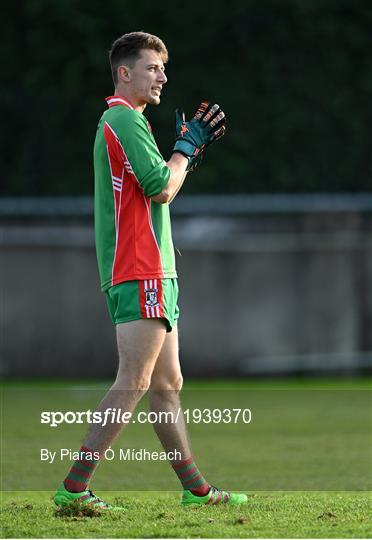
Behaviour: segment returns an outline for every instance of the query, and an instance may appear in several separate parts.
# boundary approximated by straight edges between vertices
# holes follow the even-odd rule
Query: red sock
[[[172,466],[182,484],[183,488],[190,491],[195,495],[199,496],[203,496],[207,494],[210,489],[210,485],[206,481],[198,469],[192,457],[191,457],[184,460],[172,462]]]
[[[99,453],[90,450],[84,446],[82,446],[79,452],[79,458],[75,461],[68,474],[64,482],[65,489],[71,492],[76,492],[78,493],[86,490],[91,477],[94,472],[96,467],[99,463]],[[98,459],[94,459],[97,455]]]

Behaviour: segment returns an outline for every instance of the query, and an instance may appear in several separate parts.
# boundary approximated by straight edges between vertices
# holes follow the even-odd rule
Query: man
[[[182,504],[239,504],[247,501],[247,495],[223,491],[211,486],[198,470],[191,453],[183,415],[176,412],[180,409],[179,394],[182,382],[178,351],[177,321],[179,312],[177,305],[178,288],[168,206],[180,189],[188,171],[200,163],[204,149],[225,133],[225,116],[217,105],[202,103],[193,119],[186,123],[182,112],[176,111],[176,141],[172,157],[166,163],[157,147],[149,125],[143,113],[148,104],[159,105],[163,85],[168,81],[163,67],[168,58],[167,48],[158,37],[142,32],[132,32],[115,41],[110,52],[110,61],[115,88],[114,95],[106,99],[109,108],[100,119],[94,147],[95,189],[95,227],[97,256],[102,289],[105,293],[111,318],[116,327],[119,363],[116,380],[98,407],[97,412],[115,408],[132,413],[144,392],[149,391],[150,409],[157,413],[163,411],[172,412],[177,421],[170,423],[155,423],[154,428],[166,452],[176,451],[181,458],[170,462],[183,487]],[[91,424],[76,461],[55,496],[55,503],[62,506],[77,501],[104,509],[113,509],[88,490],[88,484],[98,462],[123,427],[121,423]]]

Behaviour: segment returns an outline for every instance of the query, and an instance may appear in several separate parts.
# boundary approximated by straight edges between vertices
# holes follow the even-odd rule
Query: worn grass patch
[[[79,501],[74,501],[67,505],[56,508],[54,512],[54,517],[67,518],[83,518],[87,517],[91,518],[96,517],[101,517],[104,511],[99,508],[89,505],[83,503]]]

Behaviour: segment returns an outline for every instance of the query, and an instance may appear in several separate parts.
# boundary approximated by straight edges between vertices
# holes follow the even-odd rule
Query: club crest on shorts
[[[145,292],[145,301],[146,305],[150,306],[154,306],[158,304],[158,294],[157,296],[158,290],[156,289],[146,289]]]

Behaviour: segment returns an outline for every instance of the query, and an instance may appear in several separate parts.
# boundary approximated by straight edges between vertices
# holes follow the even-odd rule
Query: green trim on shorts
[[[139,280],[127,281],[111,287],[105,291],[105,295],[110,316],[114,325],[137,320],[146,319],[159,318],[165,321],[168,333],[175,326],[179,317],[179,308],[177,304],[179,292],[177,278],[164,278],[166,279]]]

